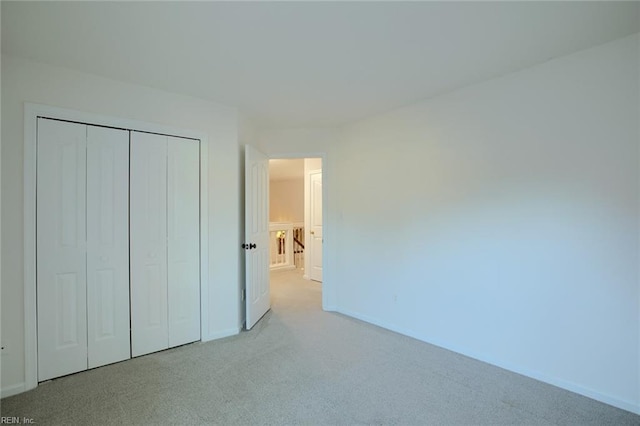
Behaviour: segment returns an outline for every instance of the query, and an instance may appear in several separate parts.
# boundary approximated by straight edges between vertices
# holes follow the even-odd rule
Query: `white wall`
[[[297,178],[299,179],[270,180],[270,222],[283,222],[300,223],[304,222],[304,178]]]
[[[4,346],[4,339],[2,338],[3,334],[1,329],[2,307],[2,279],[1,274],[2,266],[2,244],[0,244],[0,340],[2,343],[3,348]],[[2,149],[0,149],[0,224],[2,223],[2,199],[1,195],[3,191],[2,190],[2,165]],[[3,360],[2,354],[0,354],[0,397],[1,395],[2,384],[1,379],[1,375]],[[2,99],[2,88],[0,83],[0,99]],[[2,118],[1,111],[2,109],[0,101],[0,122],[2,121],[1,116]],[[0,56],[0,71],[2,65],[1,54]],[[2,234],[2,226],[0,225],[0,238]],[[0,23],[1,21],[1,6],[0,8]],[[2,139],[1,134],[0,139]],[[1,352],[4,353],[4,350]]]
[[[12,57],[2,56],[1,82],[2,98],[2,168],[2,340],[8,346],[2,358],[2,388],[5,393],[19,388],[24,381],[23,240],[23,102],[33,102],[98,114],[200,131],[209,136],[209,326],[203,333],[205,340],[238,332],[239,304],[239,251],[228,247],[238,248],[240,206],[238,182],[239,168],[237,110],[213,103],[144,87],[122,83],[95,76],[36,63]]]
[[[356,123],[345,128],[333,170],[337,184],[332,189],[332,211],[337,219],[335,276],[339,311],[640,413],[639,290],[638,270],[639,250],[639,39],[636,35]]]
[[[290,129],[260,129],[258,132],[258,148],[267,154],[272,158],[289,158],[288,154],[302,154],[291,157],[296,158],[314,157],[321,153],[331,155],[339,133],[336,129],[328,128],[292,128]]]
[[[320,158],[306,158],[304,162],[304,173],[306,174],[314,170],[321,170],[322,168],[322,159]]]

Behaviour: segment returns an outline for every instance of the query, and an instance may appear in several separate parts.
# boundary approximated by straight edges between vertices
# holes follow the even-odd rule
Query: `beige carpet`
[[[321,284],[302,280],[297,271],[272,274],[272,310],[249,332],[218,341],[189,345],[54,380],[32,391],[1,400],[1,415],[32,418],[36,424],[87,425],[118,424],[218,424],[222,425],[285,424],[374,424],[430,425],[519,424],[640,425],[640,417],[589,399],[341,315],[321,311]]]

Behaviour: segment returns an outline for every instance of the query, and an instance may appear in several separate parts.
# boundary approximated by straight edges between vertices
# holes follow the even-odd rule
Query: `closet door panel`
[[[130,161],[130,217],[131,283],[131,334],[132,356],[138,356],[168,348],[167,296],[167,137],[135,132],[131,132]]]
[[[43,119],[38,119],[37,159],[37,266],[38,380],[42,381],[87,369],[86,240],[86,199],[86,125]]]
[[[186,344],[200,339],[200,280],[199,247],[199,141],[179,138],[168,137],[168,198],[167,209],[168,231],[168,303],[169,343],[170,347]]]
[[[87,274],[88,334],[88,367],[92,368],[130,358],[129,303],[129,131],[91,126],[87,126]]]

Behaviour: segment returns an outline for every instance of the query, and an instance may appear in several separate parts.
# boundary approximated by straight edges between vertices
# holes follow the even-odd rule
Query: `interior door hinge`
[[[245,301],[246,299],[246,289],[243,289],[241,293],[241,301]]]

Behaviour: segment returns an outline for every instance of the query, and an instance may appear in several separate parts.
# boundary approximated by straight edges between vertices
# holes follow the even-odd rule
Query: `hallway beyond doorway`
[[[269,163],[269,211],[270,233],[270,271],[300,268],[304,270],[304,279],[322,282],[323,268],[323,244],[324,240],[323,225],[323,161],[321,157],[299,158],[270,158]]]
[[[270,275],[271,289],[271,300],[272,308],[284,311],[297,310],[305,310],[322,311],[322,283],[310,280],[304,280],[302,269],[293,269],[282,271],[272,271]]]

